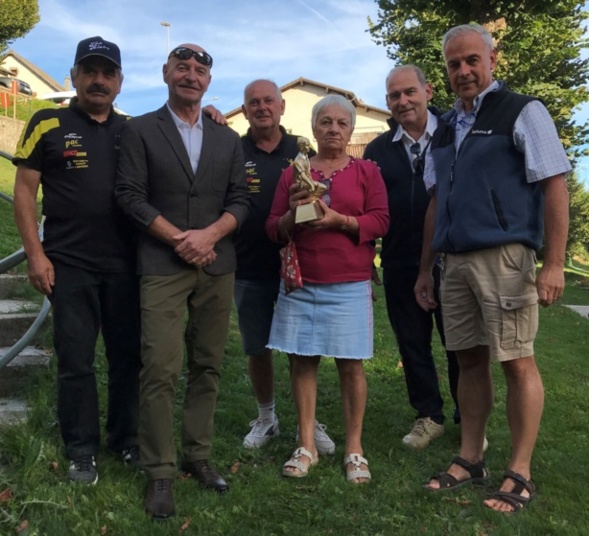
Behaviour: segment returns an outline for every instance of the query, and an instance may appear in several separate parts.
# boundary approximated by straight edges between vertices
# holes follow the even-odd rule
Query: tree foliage
[[[12,41],[27,34],[39,21],[38,6],[38,0],[0,0],[0,55],[4,52]]]
[[[455,99],[447,81],[441,47],[442,35],[453,26],[473,22],[483,25],[493,35],[498,53],[498,63],[494,77],[506,81],[511,89],[541,98],[553,117],[563,144],[573,161],[588,151],[582,149],[589,143],[589,124],[579,125],[573,121],[572,114],[581,104],[589,101],[589,92],[585,86],[589,79],[589,59],[583,59],[580,54],[589,44],[584,35],[587,12],[583,10],[586,1],[556,0],[375,0],[379,6],[378,21],[369,21],[371,34],[377,43],[387,47],[389,57],[400,64],[413,63],[420,66],[434,87],[434,101],[441,109],[448,109]],[[585,254],[589,245],[589,192],[574,173],[567,178],[570,197],[570,214],[571,222],[567,248],[569,254]]]
[[[577,125],[572,118],[575,109],[589,100],[589,93],[585,85],[589,77],[589,60],[580,58],[582,49],[587,48],[588,42],[584,35],[584,22],[588,16],[583,9],[586,1],[557,0],[376,0],[379,6],[378,22],[369,21],[369,30],[376,42],[387,47],[389,56],[400,64],[414,63],[420,66],[434,87],[434,102],[443,109],[448,109],[455,99],[447,82],[441,48],[442,34],[455,25],[475,22],[485,26],[494,37],[498,52],[498,63],[495,73],[496,78],[505,80],[511,89],[541,98],[554,119],[563,143],[569,155],[574,159],[582,155],[582,147],[589,142],[589,124]]]
[[[567,246],[567,252],[571,255],[578,255],[586,259],[589,248],[589,192],[578,179],[575,173],[572,173],[567,179],[570,200],[569,204],[570,224]]]

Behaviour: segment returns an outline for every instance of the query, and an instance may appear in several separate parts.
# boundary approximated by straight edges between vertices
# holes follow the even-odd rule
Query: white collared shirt
[[[464,103],[460,98],[455,102],[453,107],[456,113],[452,123],[456,133],[455,140],[455,147],[457,152],[462,142],[470,131],[476,120],[477,115],[484,98],[488,93],[499,90],[499,82],[493,80],[489,86],[474,98],[471,110],[466,110]]]
[[[415,155],[411,153],[410,147],[416,143],[420,144],[420,153],[421,155],[428,145],[438,125],[438,118],[432,112],[428,110],[428,117],[426,127],[423,134],[418,140],[414,140],[405,130],[399,123],[399,125],[393,137],[392,141],[395,142],[402,140],[404,146],[409,157],[411,163],[415,157]]]
[[[201,154],[203,139],[203,131],[202,110],[200,110],[197,122],[191,127],[189,123],[183,120],[173,111],[168,102],[166,104],[182,139],[190,160],[193,172],[196,173]]]

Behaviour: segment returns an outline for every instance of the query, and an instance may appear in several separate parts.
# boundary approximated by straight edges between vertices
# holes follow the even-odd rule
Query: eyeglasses
[[[187,60],[193,57],[199,63],[208,67],[212,67],[213,63],[213,58],[207,53],[203,51],[196,51],[186,47],[177,47],[170,52],[168,59],[172,56],[180,60]]]
[[[423,174],[424,168],[421,150],[421,147],[419,143],[415,143],[410,146],[410,152],[414,157],[412,161],[412,166],[415,174]]]

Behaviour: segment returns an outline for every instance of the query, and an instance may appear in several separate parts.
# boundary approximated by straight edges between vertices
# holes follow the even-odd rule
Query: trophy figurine
[[[297,143],[299,148],[299,152],[293,161],[294,171],[293,175],[294,181],[301,189],[305,189],[309,191],[313,199],[312,203],[296,206],[295,217],[295,223],[297,224],[316,220],[323,217],[323,212],[316,202],[326,191],[327,187],[323,184],[312,179],[310,169],[310,164],[308,154],[310,143],[308,139],[304,137],[298,137]]]

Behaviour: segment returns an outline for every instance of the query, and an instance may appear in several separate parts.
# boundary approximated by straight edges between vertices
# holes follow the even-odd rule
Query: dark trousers
[[[382,270],[388,316],[397,340],[403,366],[410,404],[417,412],[417,418],[430,417],[439,424],[444,423],[443,400],[440,393],[437,373],[432,353],[431,343],[434,318],[441,341],[445,346],[441,308],[438,306],[434,311],[426,312],[417,304],[413,290],[418,274],[418,266],[399,266]],[[448,366],[448,375],[451,393],[455,405],[454,422],[460,421],[457,398],[458,366],[454,351],[446,351]],[[436,300],[439,304],[439,294],[440,272],[437,266],[433,270]]]
[[[96,454],[100,444],[99,403],[94,369],[95,349],[99,331],[102,330],[108,365],[108,408],[106,426],[108,448],[118,452],[129,446],[137,444],[139,374],[141,368],[140,351],[139,292],[137,276],[131,273],[108,273],[92,272],[54,261],[55,285],[50,297],[53,310],[54,344],[58,362],[57,382],[58,400],[58,418],[67,456],[71,459],[86,454]]]
[[[182,449],[184,460],[189,461],[209,459],[211,454],[215,407],[219,388],[221,364],[225,349],[234,288],[234,273],[219,275],[209,275],[204,270],[188,268],[172,275],[164,276],[145,275],[141,277],[142,368],[140,387],[140,420],[139,433],[142,465],[149,480],[175,478],[177,457],[174,436],[174,419],[177,382],[182,371],[184,342],[186,346],[187,370],[182,417]],[[186,310],[189,318],[185,323]]]

